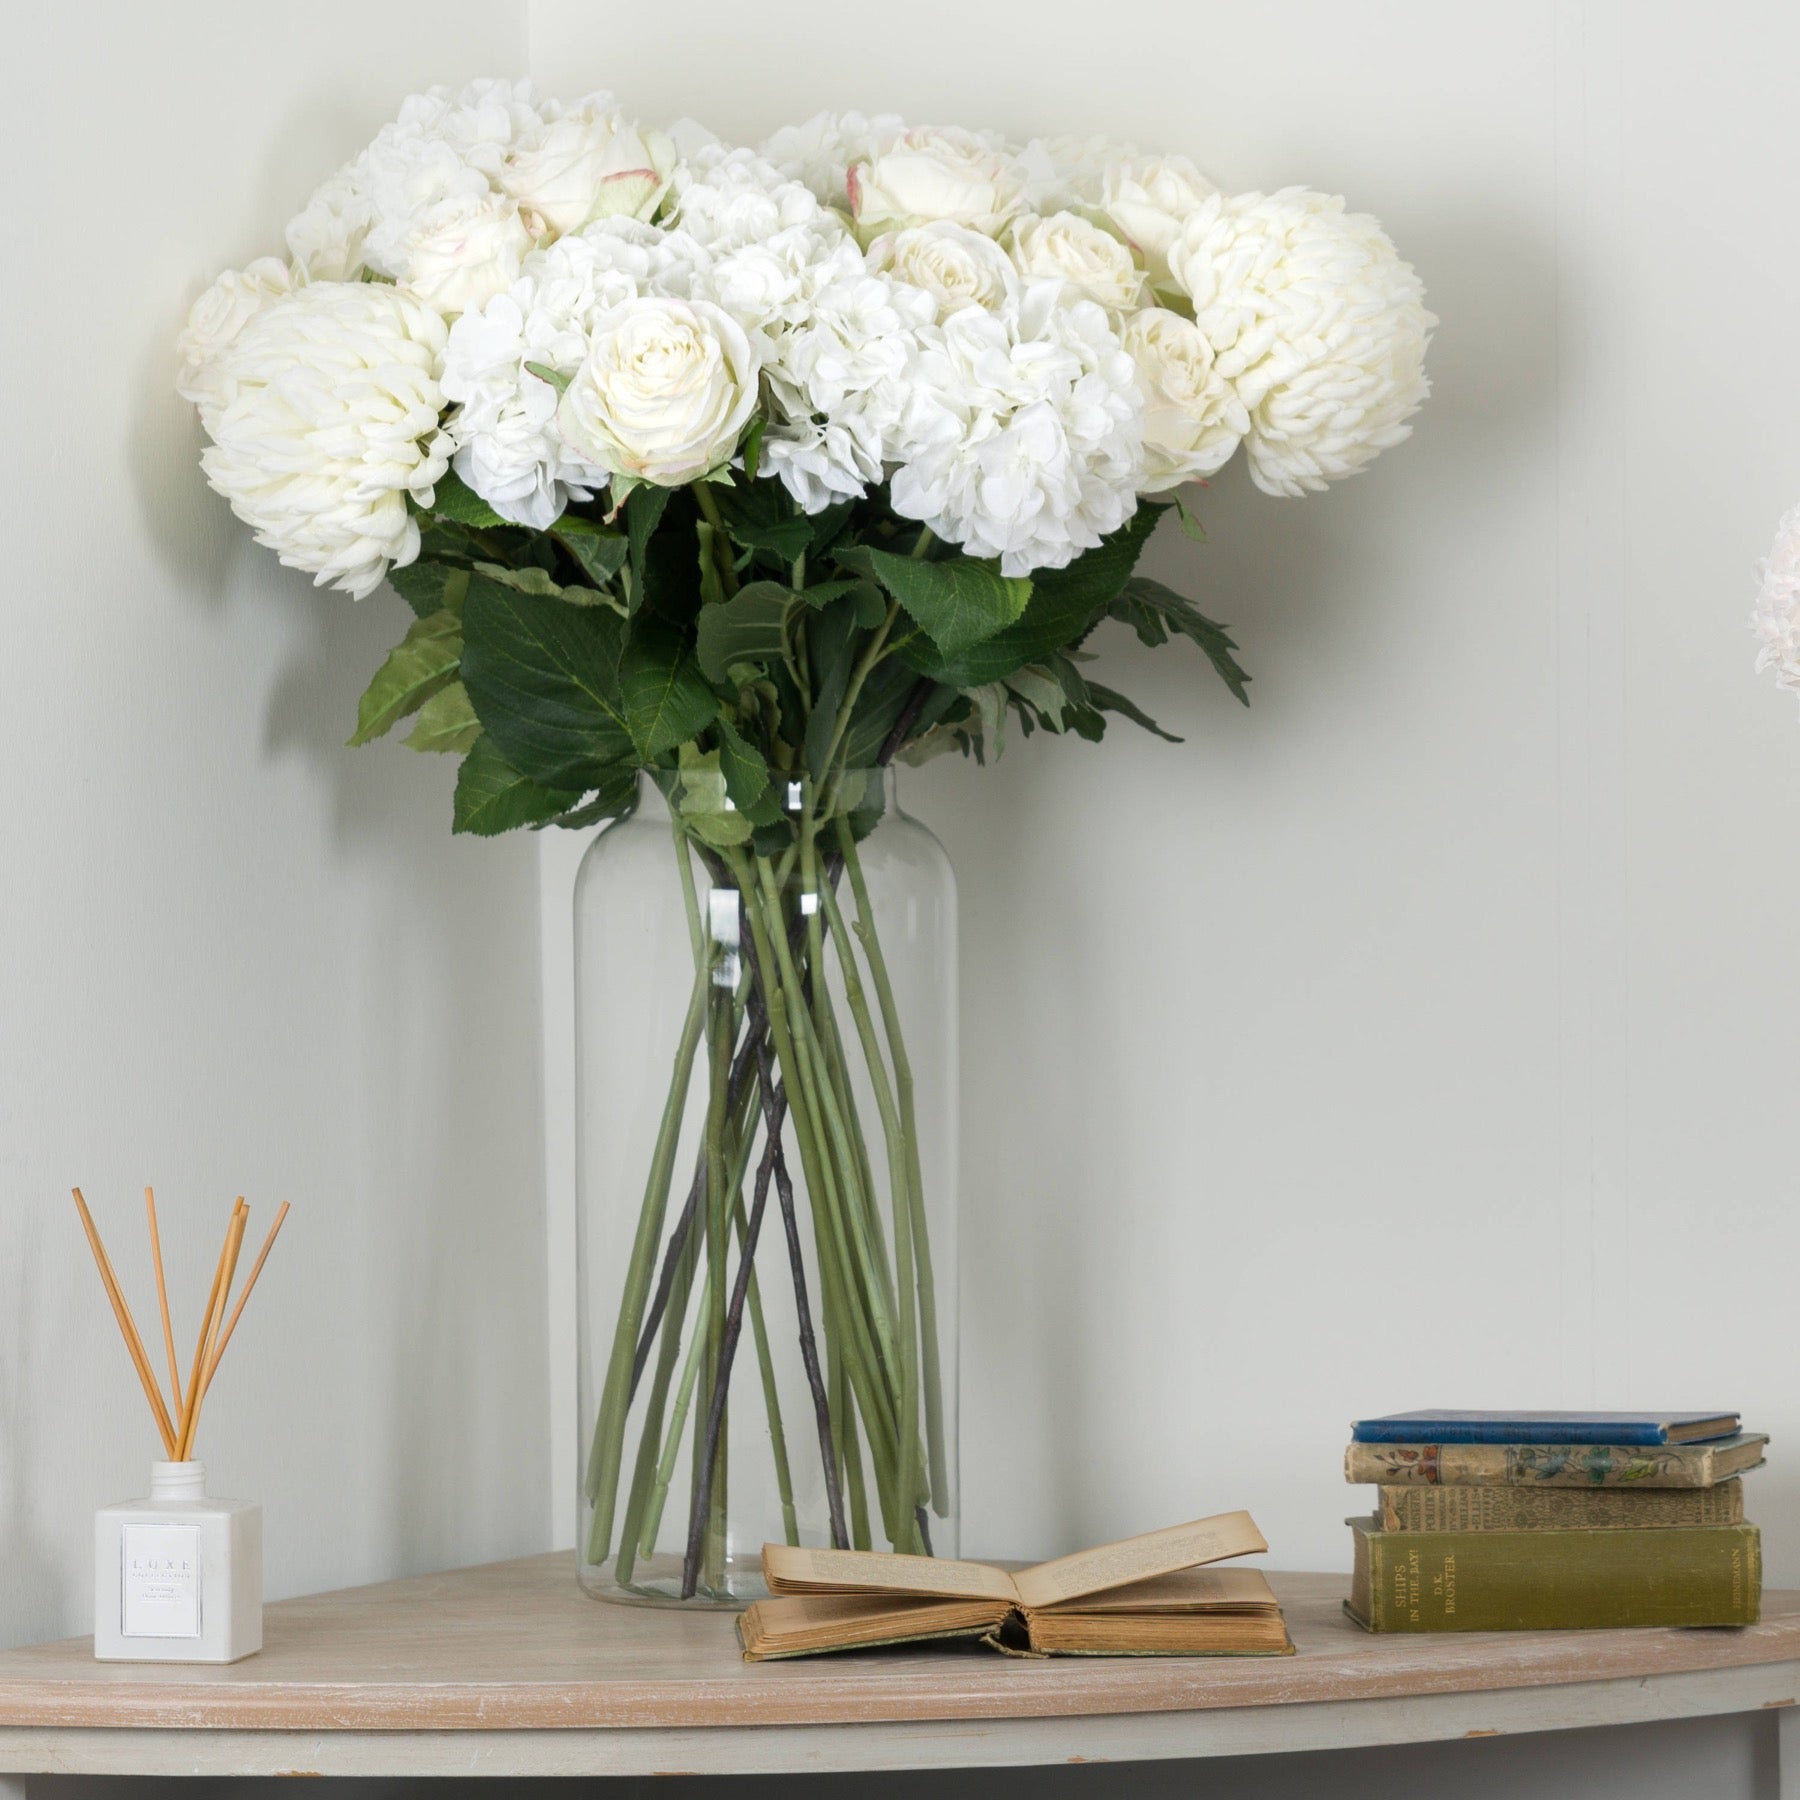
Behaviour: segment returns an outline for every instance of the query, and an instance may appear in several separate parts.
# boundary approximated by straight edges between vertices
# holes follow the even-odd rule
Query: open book
[[[761,1566],[772,1597],[753,1604],[738,1619],[746,1658],[759,1660],[938,1638],[979,1637],[999,1648],[1034,1653],[1176,1655],[1278,1655],[1292,1650],[1275,1595],[1259,1570],[1211,1570],[1206,1564],[1268,1549],[1249,1513],[1239,1511],[1161,1530],[1012,1572],[993,1565],[898,1554],[764,1545]]]

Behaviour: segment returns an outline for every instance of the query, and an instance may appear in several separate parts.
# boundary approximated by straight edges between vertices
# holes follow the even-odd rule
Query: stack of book
[[[1379,1505],[1368,1518],[1353,1518],[1354,1570],[1348,1614],[1373,1632],[1423,1632],[1639,1626],[1733,1626],[1754,1623],[1760,1614],[1761,1562],[1759,1529],[1744,1522],[1742,1474],[1762,1465],[1766,1435],[1742,1433],[1737,1414],[1415,1412],[1359,1421],[1346,1456],[1346,1480],[1379,1486]]]

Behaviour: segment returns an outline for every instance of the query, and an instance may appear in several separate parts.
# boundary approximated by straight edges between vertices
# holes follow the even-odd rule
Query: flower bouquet
[[[729,1594],[721,1418],[748,1293],[789,1537],[802,1535],[751,1263],[771,1179],[780,1193],[823,1479],[822,1536],[921,1552],[951,1500],[910,1063],[861,860],[885,804],[874,769],[950,749],[996,755],[1004,723],[1099,740],[1111,715],[1159,728],[1091,669],[1106,632],[1193,643],[1240,701],[1247,679],[1222,626],[1134,566],[1154,527],[1188,483],[1214,474],[1240,447],[1260,489],[1295,496],[1357,471],[1408,434],[1432,320],[1416,277],[1374,221],[1310,190],[1223,195],[1186,159],[1087,138],[1009,144],[989,133],[826,115],[748,148],[629,122],[603,94],[564,104],[494,80],[417,97],[289,223],[286,254],[222,276],[196,303],[181,343],[180,391],[199,406],[207,478],[281,561],[360,598],[388,580],[417,616],[362,696],[354,744],[411,719],[410,746],[460,756],[452,828],[595,827],[631,813],[646,774],[669,808],[668,880],[691,922],[692,987],[626,1264],[586,1457],[584,1561],[633,1590],[695,1393],[680,1593]],[[691,1114],[700,1140],[686,1205],[672,1208],[676,1151]],[[810,1233],[793,1230],[793,1175],[807,1195]]]

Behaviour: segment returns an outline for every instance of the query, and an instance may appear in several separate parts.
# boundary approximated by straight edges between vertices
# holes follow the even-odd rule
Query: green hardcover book
[[[1346,1454],[1346,1481],[1384,1485],[1619,1487],[1704,1489],[1761,1464],[1768,1437],[1762,1434],[1742,1434],[1713,1442],[1659,1446],[1351,1443]]]
[[[1736,1525],[1744,1521],[1742,1480],[1734,1478],[1707,1489],[1598,1488],[1583,1489],[1549,1486],[1383,1486],[1380,1490],[1380,1522],[1384,1531],[1433,1532],[1456,1531],[1533,1531],[1583,1529],[1635,1529]]]
[[[1347,1613],[1370,1631],[1408,1633],[1524,1629],[1748,1625],[1759,1618],[1761,1581],[1760,1534],[1754,1525],[1676,1528],[1637,1533],[1603,1530],[1500,1532],[1385,1533],[1370,1519],[1351,1519],[1356,1556]]]

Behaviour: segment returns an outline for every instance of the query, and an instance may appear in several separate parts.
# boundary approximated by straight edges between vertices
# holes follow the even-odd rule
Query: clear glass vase
[[[893,770],[842,771],[823,782],[789,781],[759,827],[733,810],[716,767],[642,779],[637,808],[598,836],[580,865],[575,898],[581,1581],[592,1594],[623,1601],[738,1606],[762,1594],[759,1554],[765,1540],[957,1555],[956,923],[954,874],[938,840],[898,808]]]

